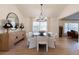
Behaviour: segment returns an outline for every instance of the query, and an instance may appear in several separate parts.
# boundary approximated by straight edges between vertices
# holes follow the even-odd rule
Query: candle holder
[[[24,27],[24,26],[21,22],[20,27],[21,31]]]

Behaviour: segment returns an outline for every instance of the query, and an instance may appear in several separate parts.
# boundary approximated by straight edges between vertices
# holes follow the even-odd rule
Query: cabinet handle
[[[16,36],[16,39],[18,39],[18,36]]]
[[[24,34],[21,35],[24,36]]]

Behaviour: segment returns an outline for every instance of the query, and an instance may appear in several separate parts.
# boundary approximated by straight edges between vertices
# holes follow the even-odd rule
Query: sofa
[[[68,37],[76,41],[78,41],[78,32],[73,30],[69,31],[68,30],[67,35]]]

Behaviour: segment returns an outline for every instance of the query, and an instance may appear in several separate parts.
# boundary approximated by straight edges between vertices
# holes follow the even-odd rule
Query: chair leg
[[[54,48],[56,48],[56,45],[54,41]]]
[[[39,49],[39,44],[37,44],[37,53]]]
[[[46,52],[48,52],[48,44],[46,44]]]

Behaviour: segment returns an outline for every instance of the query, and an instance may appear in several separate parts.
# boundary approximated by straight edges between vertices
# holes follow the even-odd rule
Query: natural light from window
[[[33,21],[33,32],[43,31],[47,31],[47,21],[40,22],[38,21]]]
[[[66,32],[69,31],[73,30],[78,31],[78,23],[65,23],[64,26],[64,33],[68,33]]]

